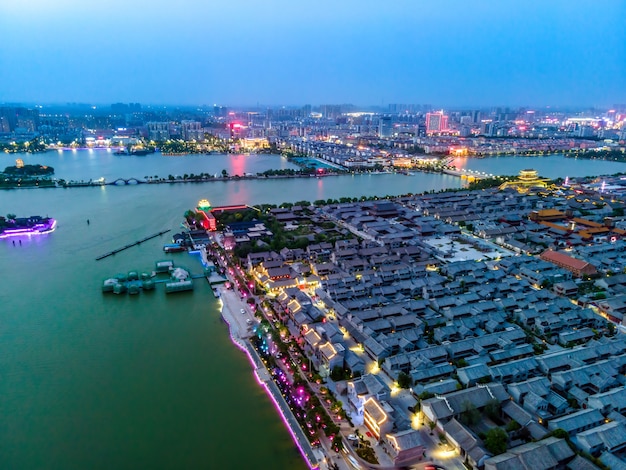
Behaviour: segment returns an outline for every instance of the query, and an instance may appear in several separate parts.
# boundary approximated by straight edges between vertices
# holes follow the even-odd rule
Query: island
[[[6,167],[2,173],[5,175],[16,177],[48,176],[52,176],[54,173],[54,167],[38,164],[24,164],[23,159],[16,159],[16,165]]]

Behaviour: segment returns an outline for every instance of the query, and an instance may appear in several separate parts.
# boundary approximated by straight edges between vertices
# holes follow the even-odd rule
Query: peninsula
[[[297,422],[309,442],[302,446],[297,430],[292,431],[311,467],[323,462],[331,469],[338,454],[365,467],[374,463],[390,468],[428,461],[438,465],[466,465],[472,468],[547,452],[563,463],[572,460],[578,451],[609,461],[622,458],[608,450],[597,454],[589,443],[611,432],[626,444],[626,430],[613,410],[620,408],[623,387],[619,379],[626,356],[626,338],[615,333],[624,329],[621,299],[625,280],[626,220],[623,215],[622,186],[607,188],[583,179],[558,186],[530,176],[527,169],[518,179],[497,188],[384,198],[370,201],[301,201],[295,204],[211,208],[208,201],[195,217],[189,210],[186,218],[199,228],[207,218],[216,220],[211,252],[229,275],[228,294],[221,296],[229,316],[247,318],[247,326],[230,329],[235,341],[253,348],[267,377],[279,388],[290,426]],[[600,383],[594,378],[600,373],[607,378]],[[538,401],[528,400],[531,389]]]

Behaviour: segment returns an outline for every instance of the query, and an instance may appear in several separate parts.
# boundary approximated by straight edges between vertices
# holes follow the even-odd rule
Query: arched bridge
[[[106,184],[113,185],[124,185],[141,184],[146,183],[146,181],[138,179],[133,177],[134,178],[129,178],[127,179],[123,178],[119,178],[115,180],[108,183]]]

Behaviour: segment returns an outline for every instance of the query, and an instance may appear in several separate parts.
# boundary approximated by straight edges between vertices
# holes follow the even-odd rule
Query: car
[[[240,313],[243,314],[245,314],[246,313],[244,309],[242,309],[244,308],[240,309]]]
[[[249,326],[250,325],[252,324],[252,320],[251,319],[247,319],[246,322]]]
[[[358,438],[355,434],[351,434],[347,436],[348,440],[354,441],[358,440]]]

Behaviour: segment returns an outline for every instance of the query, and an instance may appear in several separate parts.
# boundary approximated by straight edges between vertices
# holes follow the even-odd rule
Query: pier
[[[116,253],[120,252],[149,240],[171,231],[172,230],[168,229],[148,236],[142,239],[130,244],[124,246],[115,250],[106,253],[95,258],[96,261],[103,259],[116,254]]]

